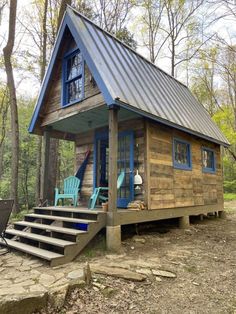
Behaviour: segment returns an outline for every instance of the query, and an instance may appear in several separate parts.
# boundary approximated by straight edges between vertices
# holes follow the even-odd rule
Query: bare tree
[[[16,93],[14,77],[13,72],[12,61],[11,61],[15,39],[16,18],[17,4],[17,0],[10,0],[9,22],[9,26],[8,37],[7,43],[3,50],[5,67],[7,76],[7,84],[9,91],[9,95],[11,114],[11,129],[12,135],[11,133],[12,147],[12,157],[11,190],[11,196],[14,200],[14,205],[13,210],[16,214],[19,210],[18,201],[18,179],[19,157],[19,132],[18,113]]]
[[[161,0],[143,0],[140,5],[141,7],[144,11],[144,13],[141,20],[144,27],[144,35],[143,42],[144,40],[144,45],[148,48],[151,62],[155,63],[158,54],[165,42],[163,41],[161,45],[159,45],[160,39],[160,28],[163,15],[163,11],[165,6],[165,2]],[[146,38],[145,34],[148,34],[147,38]]]

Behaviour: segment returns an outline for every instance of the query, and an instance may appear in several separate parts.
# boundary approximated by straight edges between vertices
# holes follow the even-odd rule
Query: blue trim
[[[63,58],[62,73],[62,87],[61,104],[63,108],[73,105],[80,102],[84,100],[85,95],[84,90],[85,77],[84,76],[84,59],[82,53],[79,51],[81,50],[77,48],[75,49],[74,49],[69,52],[65,53]],[[81,53],[81,57],[82,61],[81,60],[82,65],[81,74],[78,75],[73,78],[74,79],[67,80],[67,73],[68,69],[67,68],[68,60],[72,58],[74,56],[78,54],[79,53]],[[82,85],[81,96],[80,98],[68,103],[67,100],[67,87],[66,89],[67,84],[75,80],[80,79],[78,78],[82,78]]]
[[[93,61],[92,57],[89,53],[84,43],[83,43],[79,34],[80,30],[78,26],[78,30],[74,23],[76,23],[75,17],[73,11],[67,8],[67,10],[64,17],[57,36],[54,47],[48,66],[44,79],[42,83],[38,98],[30,124],[28,130],[31,133],[33,133],[38,117],[40,109],[42,105],[44,98],[51,76],[54,65],[60,48],[61,42],[66,28],[67,26],[71,33],[87,64],[99,88],[100,89],[107,104],[110,105],[114,103],[114,101],[108,90],[99,73]]]
[[[216,165],[215,150],[207,147],[202,147],[202,151],[201,149],[202,155],[201,153],[202,159],[202,172],[206,173],[210,173],[214,174],[216,171]],[[203,162],[203,151],[205,151],[212,152],[213,154],[213,161],[212,159],[213,166],[212,168],[204,167]]]
[[[118,198],[117,201],[117,206],[120,207],[127,207],[127,204],[134,199],[134,133],[131,129],[130,131],[123,131],[118,133],[118,138],[125,136],[130,135],[130,198],[128,199],[122,199]],[[94,151],[93,156],[94,160],[93,165],[93,189],[94,191],[96,187],[97,189],[97,158],[98,140],[102,140],[107,139],[107,141],[109,136],[108,131],[97,132],[95,133],[94,138]]]
[[[211,142],[216,143],[225,147],[229,147],[231,145],[226,143],[215,139],[203,134],[193,130],[187,128],[180,125],[176,124],[175,123],[162,118],[154,115],[150,113],[134,107],[124,102],[123,102],[117,98],[116,97],[115,104],[116,104],[123,108],[128,109],[128,110],[136,113],[142,116],[150,119],[154,121],[173,128],[183,131],[187,133],[207,140]]]
[[[174,168],[178,169],[187,170],[192,170],[192,161],[191,144],[187,141],[183,140],[179,138],[173,138],[173,144],[172,142],[173,147],[172,148],[172,152],[173,164]],[[187,146],[187,156],[188,164],[183,164],[176,162],[175,157],[175,143],[186,144]]]
[[[61,42],[68,22],[68,17],[65,15],[61,25],[57,36],[52,54],[49,63],[46,73],[43,80],[39,94],[36,105],[28,130],[31,134],[33,132],[39,113],[44,97],[50,78],[53,68],[55,62],[57,57]]]
[[[111,95],[99,72],[96,67],[95,63],[93,62],[93,58],[90,54],[80,35],[80,31],[78,26],[78,30],[75,25],[77,25],[78,19],[70,8],[67,8],[66,14],[66,18],[67,16],[69,20],[68,26],[75,40],[77,45],[82,53],[87,64],[104,98],[107,105],[113,105],[115,101]]]
[[[98,158],[97,154],[98,144],[98,140],[108,139],[108,129],[107,131],[97,132],[95,132],[94,139],[94,152],[93,156],[94,160],[93,165],[93,192],[97,186],[97,158]]]

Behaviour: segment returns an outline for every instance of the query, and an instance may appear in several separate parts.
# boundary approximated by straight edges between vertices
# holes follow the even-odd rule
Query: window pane
[[[213,151],[208,151],[210,150],[203,149],[203,167],[206,168],[214,169],[214,155]]]
[[[78,79],[68,83],[67,86],[67,93],[68,97],[67,102],[69,103],[79,99],[82,98],[82,78],[80,78]]]
[[[175,140],[175,145],[174,154],[175,162],[180,164],[189,165],[189,144],[176,141]]]
[[[73,79],[74,78],[82,73],[82,62],[81,53],[79,53],[68,59],[67,64],[67,80]]]

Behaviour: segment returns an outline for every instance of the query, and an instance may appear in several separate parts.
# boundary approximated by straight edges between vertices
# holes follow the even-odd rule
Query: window
[[[203,147],[202,150],[202,163],[203,171],[206,172],[215,172],[215,157],[214,150],[211,150],[213,149]]]
[[[189,143],[178,139],[174,139],[173,144],[173,155],[174,167],[177,168],[181,169],[190,170],[192,169],[191,158],[191,148]]]
[[[74,103],[77,102],[83,98],[84,90],[83,82],[84,80],[83,75],[84,77],[84,65],[82,56],[80,51],[76,50],[68,55],[66,55],[64,59],[63,74],[63,106],[69,105]]]

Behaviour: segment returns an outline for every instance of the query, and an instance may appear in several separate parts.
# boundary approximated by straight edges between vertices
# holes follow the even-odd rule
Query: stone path
[[[31,313],[34,308],[32,303],[35,303],[35,309],[39,308],[45,305],[49,298],[57,306],[63,305],[67,293],[70,287],[83,284],[84,282],[84,264],[75,262],[64,265],[51,268],[45,263],[35,258],[30,258],[25,255],[15,252],[0,256],[0,314],[6,314],[11,313],[24,314]],[[19,305],[24,299],[22,313]],[[28,311],[26,311],[29,302],[31,305]],[[28,304],[24,301],[28,298]]]

